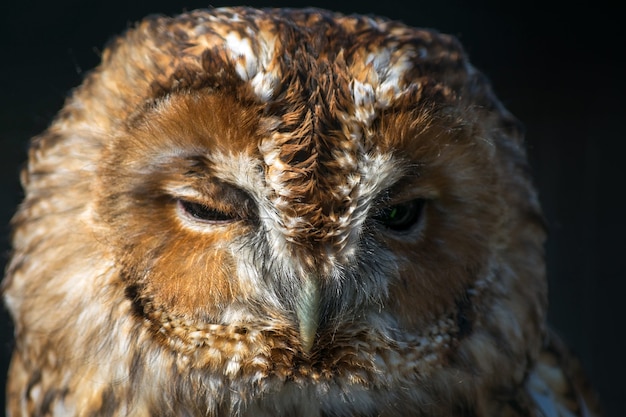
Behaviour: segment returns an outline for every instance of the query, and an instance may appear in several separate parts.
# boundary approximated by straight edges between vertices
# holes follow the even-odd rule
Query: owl
[[[13,252],[2,286],[4,301],[15,323],[15,346],[8,377],[8,415],[14,416],[290,416],[552,417],[597,416],[597,403],[576,360],[546,323],[545,226],[528,167],[521,125],[499,102],[484,75],[473,67],[456,38],[381,17],[339,14],[319,9],[260,9],[236,7],[190,11],[173,17],[153,16],[141,21],[107,46],[99,64],[72,93],[48,130],[33,139],[21,178],[26,195],[13,220]]]

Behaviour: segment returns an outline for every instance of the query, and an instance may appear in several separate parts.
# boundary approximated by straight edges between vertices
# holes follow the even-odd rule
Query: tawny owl
[[[48,130],[34,139],[22,180],[27,195],[14,219],[13,254],[3,285],[4,298],[15,322],[16,345],[8,380],[8,411],[11,416],[493,416],[596,416],[596,404],[576,361],[546,327],[546,285],[542,247],[545,235],[537,196],[530,179],[519,122],[498,101],[484,76],[472,66],[455,38],[382,18],[337,14],[321,10],[220,8],[146,19],[112,42],[103,53],[102,62],[77,88]]]

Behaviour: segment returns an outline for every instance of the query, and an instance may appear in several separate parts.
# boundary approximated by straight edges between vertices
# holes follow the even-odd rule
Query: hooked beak
[[[304,353],[309,353],[313,345],[315,338],[319,322],[318,323],[320,296],[318,285],[318,281],[315,276],[308,275],[305,280],[300,292],[299,297],[296,303],[296,314],[298,318],[300,339]]]

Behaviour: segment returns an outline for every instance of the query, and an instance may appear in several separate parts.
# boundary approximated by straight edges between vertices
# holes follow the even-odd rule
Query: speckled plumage
[[[5,301],[16,323],[16,344],[8,384],[8,415],[161,416],[592,416],[596,405],[574,360],[545,325],[546,287],[542,247],[545,235],[536,193],[531,183],[519,125],[494,96],[485,77],[471,66],[455,38],[380,18],[342,15],[320,10],[227,8],[192,11],[175,17],[150,17],[108,45],[100,64],[75,91],[48,130],[34,139],[22,181],[27,195],[14,219],[13,254],[3,285]]]

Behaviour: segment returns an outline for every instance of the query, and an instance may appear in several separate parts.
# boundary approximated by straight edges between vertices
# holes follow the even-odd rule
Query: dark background
[[[334,9],[338,11],[381,14],[415,26],[430,27],[456,35],[465,46],[473,63],[490,77],[501,100],[527,127],[528,152],[550,230],[547,252],[551,307],[548,319],[581,358],[603,402],[607,416],[626,416],[626,367],[624,361],[624,263],[626,257],[625,194],[626,173],[624,155],[625,85],[626,67],[622,62],[626,47],[621,12],[601,3],[547,2],[508,2],[416,1],[412,3],[397,0],[345,2],[295,0],[291,2],[247,2],[254,6],[314,6]],[[5,2],[0,11],[0,241],[3,266],[8,254],[8,221],[21,197],[17,171],[25,159],[28,138],[44,129],[61,106],[68,91],[79,84],[86,71],[94,67],[105,42],[148,13],[172,14],[209,4],[192,0],[139,2],[123,1],[90,2],[82,1],[24,1],[18,4]],[[12,329],[5,310],[0,311],[0,387],[2,390],[11,346]],[[214,6],[234,5],[225,1]]]

